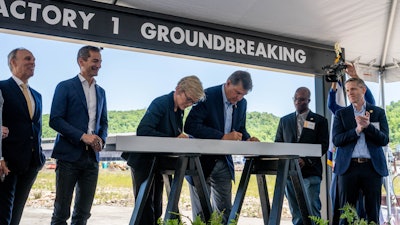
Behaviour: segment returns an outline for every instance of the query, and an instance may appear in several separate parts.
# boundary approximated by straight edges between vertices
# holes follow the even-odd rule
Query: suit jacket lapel
[[[33,97],[34,103],[35,101],[35,105],[34,114],[32,120],[36,120],[37,117],[40,116],[41,110],[41,100],[34,90],[31,88],[30,87],[30,91]]]
[[[9,78],[9,82],[11,87],[13,87],[10,89],[14,91],[14,96],[16,96],[16,97],[21,104],[20,105],[24,112],[25,112],[26,116],[30,118],[29,112],[25,97],[24,96],[21,89],[18,85],[13,78]]]
[[[180,135],[176,133],[178,133],[183,132],[178,130],[177,123],[174,111],[174,107],[173,92],[172,93],[168,95],[168,109],[167,109],[169,116],[168,115],[170,123],[173,129],[173,132],[175,135],[176,136]]]
[[[237,110],[238,112],[237,105],[232,105],[232,125],[231,123],[232,130],[235,130],[233,129],[238,130],[234,128],[237,123],[238,125],[238,115]]]
[[[81,100],[81,101],[84,106],[84,108],[88,114],[88,108],[85,95],[83,89],[82,84],[78,76],[76,76],[75,81],[73,84],[77,94]]]
[[[346,110],[350,111],[344,115],[348,115],[350,117],[346,118],[346,121],[351,121],[352,128],[353,127],[357,127],[357,125],[354,114],[354,109],[352,105],[351,103],[347,108]]]
[[[298,142],[297,137],[297,123],[296,112],[292,113],[290,120],[291,120],[291,124],[293,124],[293,126],[291,126],[292,140],[292,142]]]
[[[374,116],[373,111],[371,107],[373,106],[367,102],[366,105],[366,112],[369,112],[370,116],[370,122],[371,120]]]
[[[223,121],[222,124],[219,124],[223,127],[221,127],[221,131],[224,132],[225,120],[224,113],[224,109],[226,105],[225,104],[223,101],[222,89],[221,86],[218,86],[214,101],[215,101],[215,105],[214,103],[213,105],[218,107],[217,111],[217,115],[218,119],[217,121]],[[232,120],[232,129],[234,124]]]

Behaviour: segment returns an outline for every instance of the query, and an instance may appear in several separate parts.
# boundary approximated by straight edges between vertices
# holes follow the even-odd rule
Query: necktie
[[[19,85],[22,87],[22,91],[27,103],[29,114],[31,119],[33,116],[33,112],[32,103],[28,92],[27,85],[23,83],[23,84]]]
[[[304,118],[300,115],[302,114],[298,114],[296,118],[297,120],[297,141],[299,141],[301,136],[302,131],[304,123]]]
[[[233,108],[231,103],[227,102],[225,103],[226,107],[225,123],[224,130],[225,134],[229,133],[233,130],[231,130],[232,126],[232,118]]]

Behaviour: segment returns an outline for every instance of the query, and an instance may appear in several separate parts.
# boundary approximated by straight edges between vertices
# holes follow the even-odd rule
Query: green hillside
[[[247,117],[247,128],[249,133],[253,136],[257,137],[262,141],[273,142],[278,124],[280,118],[270,113],[262,112],[248,112]],[[145,109],[138,109],[140,110],[120,111],[109,111],[108,115],[109,117],[109,133],[122,133],[135,132],[138,125],[145,112]],[[400,101],[395,102],[391,102],[391,104],[387,106],[387,114],[390,131],[390,145],[394,150],[400,143]],[[43,138],[56,137],[56,132],[48,126],[49,115],[45,114],[43,117]],[[187,109],[184,115],[187,115],[188,111]]]

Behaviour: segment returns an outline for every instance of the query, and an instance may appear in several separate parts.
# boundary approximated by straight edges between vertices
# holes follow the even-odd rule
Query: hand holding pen
[[[178,131],[180,134],[176,137],[179,138],[189,138],[189,136],[187,134],[183,133],[181,129],[179,128],[178,127]]]
[[[242,133],[238,132],[233,129],[230,133],[225,134],[222,138],[222,140],[232,140],[241,141],[242,139]]]

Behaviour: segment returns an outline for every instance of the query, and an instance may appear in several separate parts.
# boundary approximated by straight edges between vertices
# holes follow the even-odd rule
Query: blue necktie
[[[226,134],[231,132],[232,130],[232,123],[233,105],[229,102],[228,101],[224,103],[226,108],[225,113],[225,120],[224,133]],[[231,176],[231,179],[234,180],[234,165],[233,160],[231,155],[227,155],[226,157],[227,161],[227,165],[228,165]]]
[[[232,130],[232,123],[233,105],[227,101],[226,103],[225,101],[225,108],[226,106],[225,114],[226,112],[225,116],[224,133],[226,134],[231,132]]]

